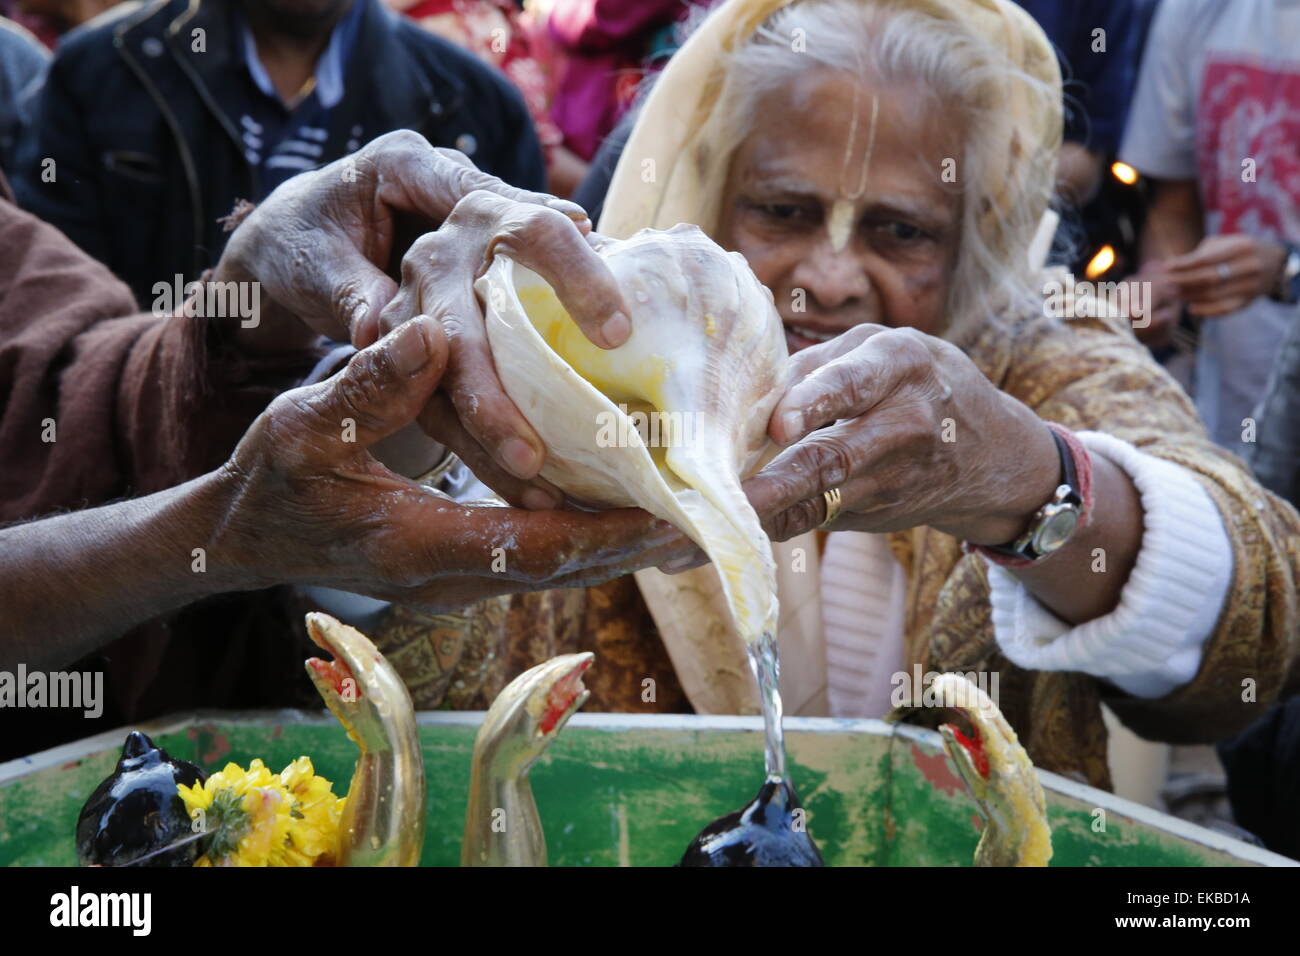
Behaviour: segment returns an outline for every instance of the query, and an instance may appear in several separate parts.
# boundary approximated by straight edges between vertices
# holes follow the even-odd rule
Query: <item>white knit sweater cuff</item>
[[[1144,530],[1140,549],[1115,611],[1072,628],[1041,605],[1009,570],[990,564],[992,616],[996,639],[1007,659],[1025,669],[1078,671],[1106,679],[1131,695],[1155,699],[1190,681],[1199,669],[1203,644],[1214,631],[1233,576],[1232,546],[1217,508],[1198,480],[1182,466],[1143,453],[1130,444],[1103,433],[1082,432],[1077,435],[1089,451],[1099,453],[1126,472],[1140,493],[1144,514]]]

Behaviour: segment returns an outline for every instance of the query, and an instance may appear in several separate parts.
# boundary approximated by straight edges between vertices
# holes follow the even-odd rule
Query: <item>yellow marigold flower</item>
[[[346,798],[333,795],[331,782],[325,778],[316,776],[310,758],[302,756],[285,768],[280,775],[282,782],[292,797],[290,839],[292,848],[289,856],[296,861],[287,865],[313,865],[330,862],[337,844],[339,827]]]
[[[233,762],[193,788],[178,784],[179,793],[192,819],[200,819],[202,828],[211,834],[207,851],[195,864],[201,866],[312,866],[329,860],[335,848],[344,799],[333,795],[331,782],[315,775],[310,759],[302,756],[279,774],[272,774],[260,759],[252,760],[247,771]]]
[[[192,787],[182,784],[178,784],[178,791],[185,805],[188,814],[193,821],[198,809],[206,813],[212,805],[213,791],[207,790],[204,783],[199,782]]]

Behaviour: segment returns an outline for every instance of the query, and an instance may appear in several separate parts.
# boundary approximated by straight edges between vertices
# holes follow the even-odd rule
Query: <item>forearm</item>
[[[1203,213],[1195,181],[1167,180],[1154,183],[1155,192],[1140,243],[1141,264],[1161,261],[1191,252],[1204,237]]]
[[[31,667],[56,667],[84,656],[138,624],[209,595],[258,586],[253,576],[242,571],[232,551],[224,546],[224,525],[232,494],[228,480],[221,471],[146,497],[0,529],[0,606],[5,624],[0,634],[0,669],[10,669],[20,661]]]
[[[1078,624],[1109,614],[1118,604],[1141,545],[1143,530],[1143,515],[1140,497],[1129,476],[1105,456],[1093,453],[1092,458],[1094,503],[1088,524],[1074,534],[1060,550],[1035,565],[1008,569],[1042,605],[1068,623]]]
[[[1027,669],[1076,671],[1100,678],[1137,697],[1157,699],[1195,679],[1231,599],[1235,564],[1232,541],[1220,508],[1194,471],[1102,432],[1080,432],[1078,436],[1094,460],[1103,456],[1130,478],[1141,499],[1142,538],[1134,562],[1123,573],[1119,603],[1109,612],[1082,622],[1069,622],[1049,608],[1009,569],[994,567],[988,570],[996,640],[1011,661]],[[1098,553],[1100,560],[1088,569],[1094,577],[1118,572],[1110,564],[1111,555]]]

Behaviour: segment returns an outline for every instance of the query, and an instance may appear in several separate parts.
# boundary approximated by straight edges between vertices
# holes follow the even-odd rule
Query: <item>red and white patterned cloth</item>
[[[547,150],[563,141],[563,134],[550,116],[550,89],[546,75],[532,48],[532,41],[512,0],[385,0],[391,8],[404,14],[431,32],[471,52],[503,72],[522,94],[543,148]]]

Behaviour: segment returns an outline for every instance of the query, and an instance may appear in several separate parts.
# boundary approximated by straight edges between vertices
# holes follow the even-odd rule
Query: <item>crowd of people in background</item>
[[[157,282],[198,280],[219,264],[239,200],[259,203],[293,176],[347,157],[386,132],[410,129],[517,188],[573,198],[597,223],[616,166],[654,79],[717,0],[128,0],[0,0],[0,168],[18,206],[58,229],[128,285],[140,311],[153,309]],[[1061,219],[1050,256],[1091,281],[1140,284],[1150,292],[1148,313],[1134,317],[1134,332],[1190,395],[1216,444],[1251,464],[1264,487],[1300,504],[1300,2],[1282,0],[1020,0],[1053,43],[1064,80],[1065,136],[1057,158],[1056,207]],[[1281,701],[1255,726],[1220,745],[1237,822],[1284,852],[1300,856],[1300,830],[1278,822],[1300,802],[1300,697]],[[299,381],[304,373],[262,366],[230,374]],[[10,500],[0,503],[0,520],[37,517]]]

